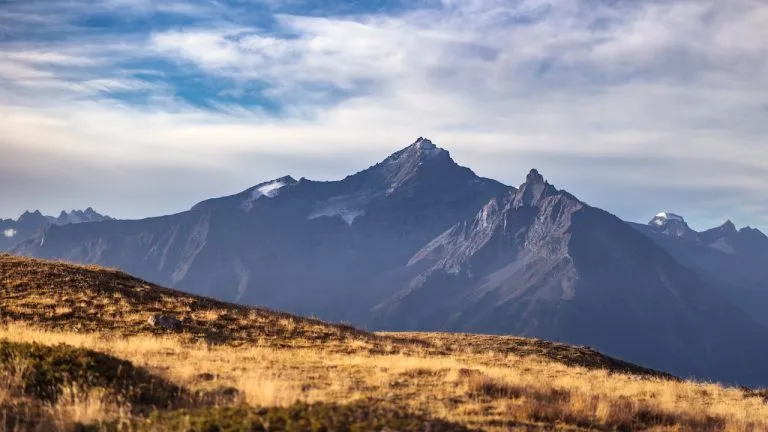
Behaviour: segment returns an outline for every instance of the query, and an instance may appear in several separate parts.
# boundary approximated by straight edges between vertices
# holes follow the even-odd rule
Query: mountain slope
[[[750,316],[768,329],[768,264],[768,237],[757,229],[746,227],[738,230],[730,220],[718,227],[699,233],[687,227],[685,237],[670,235],[665,226],[658,225],[655,218],[647,225],[631,223],[633,227],[647,236],[673,256],[677,260],[697,272],[724,296],[750,314]]]
[[[261,308],[241,306],[192,295],[158,286],[116,270],[26,258],[0,254],[0,302],[2,323],[23,322],[45,328],[86,332],[108,331],[125,337],[146,334],[164,334],[165,330],[148,324],[148,319],[155,314],[169,314],[181,320],[185,337],[194,342],[205,341],[223,342],[235,345],[267,338],[279,339],[283,343],[299,343],[309,341],[329,344],[352,340],[367,341],[376,337],[347,326],[336,326],[312,319],[307,319]]]
[[[533,169],[518,191],[490,201],[475,217],[455,225],[413,256],[409,266],[423,269],[401,293],[378,308],[377,325],[383,328],[460,331],[503,334],[508,333],[590,345],[617,356],[652,367],[661,367],[677,374],[753,384],[768,384],[768,374],[761,366],[768,358],[768,350],[760,343],[768,333],[740,310],[728,304],[692,271],[681,265],[651,241],[611,214],[586,205],[567,192],[557,190]]]
[[[100,264],[120,268],[155,282],[228,301],[262,305],[327,319],[362,322],[371,308],[391,295],[397,288],[398,272],[412,255],[430,240],[457,221],[475,213],[490,198],[507,192],[509,188],[495,181],[482,178],[452,160],[449,153],[422,137],[415,142],[370,168],[339,181],[321,182],[285,177],[260,184],[235,195],[205,201],[180,214],[138,221],[115,221],[85,226],[53,226],[14,250],[20,254]]]

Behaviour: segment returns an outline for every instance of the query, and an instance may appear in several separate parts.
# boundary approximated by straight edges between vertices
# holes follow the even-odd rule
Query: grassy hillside
[[[237,306],[161,288],[113,270],[0,255],[0,390],[0,423],[7,430],[74,430],[85,424],[95,430],[282,430],[648,430],[768,430],[768,410],[765,393],[685,381],[602,355],[590,349],[522,338],[456,334],[390,333],[375,334],[263,309]],[[152,327],[147,319],[156,314],[173,315],[183,322],[180,331]]]

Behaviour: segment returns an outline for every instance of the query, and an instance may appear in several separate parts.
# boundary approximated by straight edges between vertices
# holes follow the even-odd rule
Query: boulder
[[[169,330],[176,331],[180,331],[182,328],[182,324],[180,320],[170,315],[166,315],[156,314],[149,318],[148,322],[150,326],[163,328]]]

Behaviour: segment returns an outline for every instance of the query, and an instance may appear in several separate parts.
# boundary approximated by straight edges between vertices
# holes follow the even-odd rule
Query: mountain
[[[113,219],[108,216],[101,215],[89,207],[85,211],[77,210],[73,210],[70,212],[62,211],[57,218],[44,215],[39,211],[30,212],[28,211],[21,215],[17,220],[9,219],[4,220],[0,219],[0,251],[8,250],[32,236],[40,230],[51,224],[57,225],[61,225],[92,222],[98,222]]]
[[[767,383],[768,375],[762,366],[768,358],[768,350],[762,342],[768,332],[716,293],[694,272],[683,266],[649,239],[613,215],[585,204],[569,193],[555,188],[533,169],[518,190],[492,200],[473,217],[454,225],[413,256],[407,266],[421,270],[399,294],[377,308],[377,325],[398,330],[418,329],[520,335],[593,346],[609,354],[685,376],[709,377],[731,382]]]
[[[682,217],[678,216],[686,228],[683,236],[675,235],[675,231],[657,223],[658,217],[654,218],[647,224],[630,224],[636,229],[647,236],[682,263],[698,273],[723,295],[746,311],[756,320],[768,328],[768,265],[768,237],[758,229],[747,227],[739,229],[729,220],[720,226],[701,232],[697,232],[687,227]]]
[[[16,253],[117,267],[158,283],[225,300],[266,306],[337,321],[363,322],[372,307],[388,298],[397,288],[398,274],[413,254],[433,238],[459,220],[474,214],[492,197],[506,193],[510,188],[498,182],[479,177],[469,169],[456,164],[447,151],[439,148],[426,138],[421,138],[368,169],[338,181],[322,182],[284,177],[262,183],[237,194],[204,201],[179,214],[134,221],[120,221],[83,225],[51,226],[34,238],[15,249]]]
[[[476,175],[424,137],[367,169],[337,181],[315,181],[287,176],[264,182],[236,194],[202,201],[186,212],[141,220],[49,226],[13,250],[18,254],[115,267],[156,283],[223,300],[272,308],[333,321],[346,321],[374,329],[463,331],[522,335],[593,346],[612,355],[677,374],[748,384],[768,384],[768,372],[760,367],[768,357],[764,343],[768,332],[718,294],[699,273],[682,264],[645,235],[609,213],[590,206],[550,184],[534,169],[518,189]],[[664,214],[663,231],[684,234],[674,238],[688,241],[684,219]]]

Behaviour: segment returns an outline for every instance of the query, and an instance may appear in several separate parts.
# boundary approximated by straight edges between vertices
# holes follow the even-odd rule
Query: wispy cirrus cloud
[[[0,42],[0,126],[9,132],[0,141],[8,165],[34,154],[54,166],[61,160],[88,176],[105,176],[104,185],[120,184],[122,194],[134,197],[129,207],[113,196],[113,187],[90,188],[86,194],[64,180],[53,205],[71,207],[84,198],[114,215],[136,216],[179,210],[210,195],[225,193],[286,173],[334,179],[373,162],[418,135],[428,135],[482,174],[515,184],[533,164],[581,197],[631,219],[642,219],[662,208],[694,215],[701,226],[728,216],[752,224],[768,224],[764,213],[768,151],[763,143],[768,127],[768,40],[760,36],[768,21],[768,4],[755,0],[638,1],[596,2],[586,0],[505,2],[488,0],[377,4],[358,4],[354,10],[329,3],[325,9],[311,2],[110,2],[60,2],[54,17],[34,2],[0,15],[0,29],[11,29],[12,37]],[[2,202],[16,203],[0,210],[9,214],[35,205],[47,192],[36,187],[23,199],[0,187]],[[128,180],[138,174],[153,180],[159,204],[134,205],[144,193]],[[44,37],[22,25],[25,21],[50,20],[52,30],[68,37]],[[308,163],[320,155],[329,159],[324,166]],[[18,180],[33,176],[17,169],[13,174]]]

